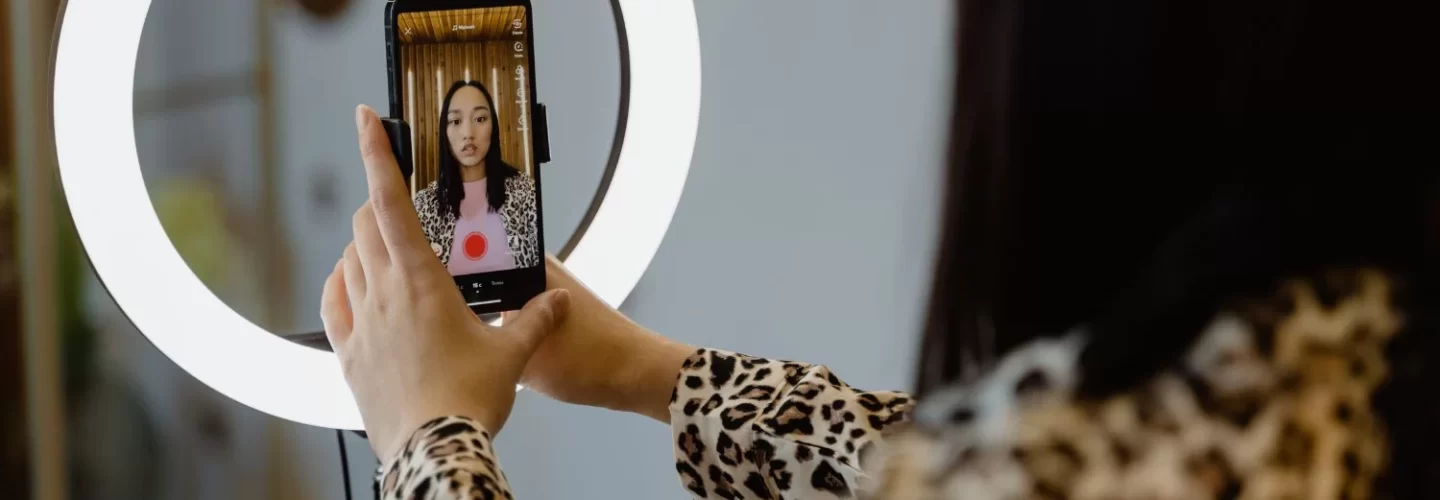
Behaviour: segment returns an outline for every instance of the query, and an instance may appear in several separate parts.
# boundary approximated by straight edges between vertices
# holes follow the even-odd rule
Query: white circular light
[[[222,302],[195,276],[172,245],[156,215],[143,181],[135,142],[133,104],[133,76],[149,0],[71,0],[66,4],[56,53],[53,102],[55,134],[61,181],[80,238],[100,279],[128,318],[160,351],[201,382],[247,406],[287,420],[329,428],[362,429],[360,415],[334,355],[292,343],[253,324]],[[584,235],[566,260],[567,268],[611,306],[619,305],[628,296],[653,258],[673,217],[687,176],[697,132],[700,101],[700,50],[693,3],[673,0],[619,0],[628,46],[630,87],[628,121],[610,186]],[[114,75],[103,85],[96,85],[92,75]]]

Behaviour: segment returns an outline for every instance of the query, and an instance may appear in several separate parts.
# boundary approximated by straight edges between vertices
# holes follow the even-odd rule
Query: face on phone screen
[[[449,271],[469,303],[480,313],[518,308],[543,287],[543,247],[539,197],[539,179],[531,132],[532,95],[529,19],[524,5],[395,13],[393,33],[395,61],[391,84],[398,83],[401,116],[410,126],[414,171],[411,182],[415,207],[430,247]]]

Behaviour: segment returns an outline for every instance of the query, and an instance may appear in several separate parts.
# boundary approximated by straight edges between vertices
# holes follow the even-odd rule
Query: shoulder
[[[413,198],[417,200],[425,200],[434,198],[438,185],[436,181],[431,181],[426,187],[419,190],[414,194]]]
[[[433,182],[426,187],[416,192],[412,198],[412,202],[415,207],[418,216],[423,222],[434,218],[439,212],[437,189],[437,183]]]
[[[978,477],[997,467],[1037,481],[1048,480],[1047,459],[1072,464],[1080,474],[1139,474],[1145,470],[1196,470],[1167,480],[1180,485],[1202,484],[1201,471],[1244,471],[1241,457],[1207,452],[1237,448],[1241,435],[1254,456],[1273,456],[1306,442],[1345,442],[1362,453],[1346,458],[1342,448],[1314,450],[1316,463],[1355,463],[1364,481],[1372,480],[1388,450],[1382,430],[1369,424],[1323,425],[1296,430],[1288,422],[1313,422],[1315,415],[1341,415],[1350,422],[1379,422],[1379,414],[1370,401],[1388,371],[1387,344],[1401,332],[1400,309],[1390,301],[1392,283],[1383,273],[1354,269],[1316,280],[1288,280],[1270,295],[1234,301],[1237,306],[1218,310],[1181,355],[1145,382],[1123,392],[1085,396],[1077,389],[1081,380],[1107,367],[1086,365],[1079,354],[1088,346],[1101,349],[1104,332],[1080,330],[1060,338],[1034,341],[1010,352],[977,379],[933,392],[916,408],[913,420],[920,433],[893,440],[866,464],[890,479],[929,475],[955,480]],[[1140,493],[1126,481],[1116,481],[1101,492],[1103,497],[1128,497]],[[1323,402],[1307,394],[1345,394],[1351,403],[1335,403],[1335,409],[1316,410]],[[1263,474],[1244,472],[1226,479],[1243,486],[1265,482]],[[1067,497],[1077,493],[1072,482],[1059,491]],[[1324,483],[1313,476],[1301,476],[1304,483]],[[962,457],[958,462],[934,457]],[[1185,464],[1201,464],[1205,467],[1188,469]]]
[[[512,210],[527,212],[533,212],[537,201],[536,194],[536,186],[533,178],[522,172],[518,172],[506,180],[506,190],[507,198],[505,204]]]

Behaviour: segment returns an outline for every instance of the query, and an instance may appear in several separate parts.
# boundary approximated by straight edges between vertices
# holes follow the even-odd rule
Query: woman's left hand
[[[387,461],[397,453],[408,435],[433,418],[458,415],[473,418],[493,434],[501,429],[513,406],[516,384],[535,349],[568,311],[568,293],[560,289],[538,296],[501,329],[487,326],[471,311],[425,239],[384,131],[372,109],[361,105],[356,116],[361,151],[369,184],[370,200],[357,211],[353,220],[355,238],[325,284],[321,313],[329,340],[340,360],[377,456]]]

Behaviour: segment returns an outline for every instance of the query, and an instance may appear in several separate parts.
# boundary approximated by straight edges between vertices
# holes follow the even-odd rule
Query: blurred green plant
[[[58,319],[63,345],[66,398],[71,432],[78,438],[71,442],[69,475],[72,489],[82,498],[155,498],[159,490],[159,457],[163,455],[156,423],[132,381],[111,376],[97,378],[102,363],[96,357],[98,332],[87,304],[87,288],[91,270],[63,196],[57,196],[55,227]],[[176,250],[201,281],[214,290],[226,280],[229,242],[223,200],[209,183],[189,180],[173,180],[152,191],[152,202],[161,223]],[[146,460],[131,459],[142,455]]]
[[[208,183],[182,179],[167,182],[158,189],[153,190],[152,201],[161,224],[181,257],[203,283],[214,291],[226,281],[229,243],[222,198]],[[66,367],[66,384],[71,394],[79,393],[91,385],[97,363],[94,358],[96,334],[86,307],[86,279],[91,271],[66,204],[62,201],[56,206],[57,275],[58,310]]]
[[[153,192],[152,201],[160,221],[176,250],[198,278],[212,290],[217,290],[226,280],[231,256],[230,244],[223,197],[209,183],[187,179],[176,179],[167,182]]]

